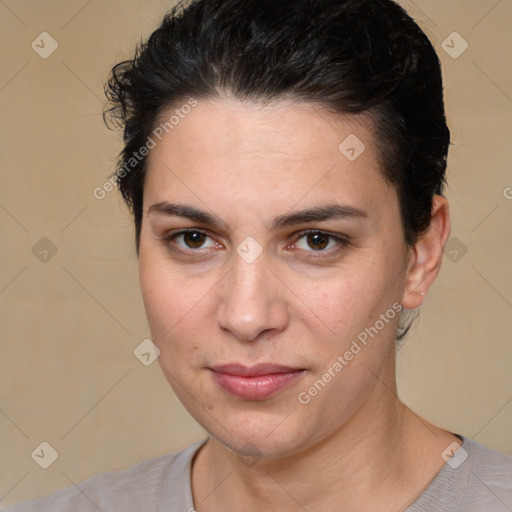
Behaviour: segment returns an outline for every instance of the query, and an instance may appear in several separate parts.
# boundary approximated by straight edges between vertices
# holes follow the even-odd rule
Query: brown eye
[[[337,235],[327,232],[314,230],[310,230],[305,232],[300,233],[295,243],[293,244],[294,248],[304,252],[328,254],[332,255],[336,251],[342,250],[344,248],[348,245],[348,241],[341,235]]]
[[[222,248],[222,245],[206,232],[194,229],[189,229],[171,233],[161,239],[162,240],[170,252],[179,252],[181,255],[186,254],[190,256],[197,255],[204,256],[206,253],[211,255],[213,250],[217,250]]]
[[[330,237],[323,233],[317,232],[315,233],[309,233],[307,236],[307,243],[310,248],[314,250],[322,250],[326,248],[329,243]]]
[[[191,231],[182,234],[184,244],[189,248],[195,249],[201,247],[204,243],[207,237],[207,235],[201,232],[195,231]]]

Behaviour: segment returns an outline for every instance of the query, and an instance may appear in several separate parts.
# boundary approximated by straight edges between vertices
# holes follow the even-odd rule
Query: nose
[[[282,281],[277,278],[268,266],[263,253],[255,262],[248,263],[238,255],[234,255],[233,268],[222,282],[221,296],[218,311],[218,324],[220,328],[231,333],[237,340],[256,341],[263,333],[280,332],[285,328],[289,321],[289,312],[286,302],[286,288]]]

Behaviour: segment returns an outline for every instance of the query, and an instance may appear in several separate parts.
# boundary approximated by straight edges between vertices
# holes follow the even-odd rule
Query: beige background
[[[130,56],[137,40],[150,34],[172,2],[161,0],[45,0],[0,0],[1,65],[0,108],[2,123],[0,210],[1,241],[0,294],[1,329],[0,386],[0,503],[5,504],[42,495],[102,471],[125,467],[148,457],[184,447],[205,434],[187,415],[160,374],[157,363],[145,368],[132,352],[149,335],[139,292],[131,221],[115,191],[99,202],[92,193],[112,171],[116,153],[120,150],[120,135],[106,130],[102,123],[103,83],[112,64]],[[512,259],[512,190],[511,159],[512,80],[510,63],[512,4],[509,0],[418,0],[402,2],[433,40],[443,62],[449,123],[454,136],[449,165],[449,196],[453,218],[453,238],[440,277],[428,296],[419,321],[398,354],[400,396],[421,415],[452,431],[462,433],[487,446],[512,454]],[[35,463],[30,454],[44,440],[57,450],[59,458],[45,471]],[[442,49],[442,42],[455,30],[470,44],[466,52],[455,60]],[[58,42],[58,49],[45,60],[31,48],[31,42],[44,30]],[[42,263],[31,249],[44,236],[58,249]],[[49,247],[45,240],[37,247],[41,258]]]

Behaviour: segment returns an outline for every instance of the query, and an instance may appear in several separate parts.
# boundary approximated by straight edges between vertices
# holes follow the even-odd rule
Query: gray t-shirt
[[[205,441],[201,441],[180,452],[175,452],[141,462],[129,469],[97,475],[75,486],[60,490],[48,497],[17,504],[7,508],[6,512],[183,512],[194,512],[190,479],[191,462],[195,453]],[[486,448],[462,436],[463,444],[446,463],[427,488],[404,512],[512,512],[512,458]]]

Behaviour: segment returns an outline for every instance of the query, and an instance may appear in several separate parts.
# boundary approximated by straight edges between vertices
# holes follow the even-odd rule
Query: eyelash
[[[336,248],[315,250],[313,249],[307,250],[297,249],[300,251],[304,251],[312,254],[313,255],[330,254],[336,253],[346,248],[349,244],[349,240],[345,237],[326,231],[311,229],[300,232],[296,234],[296,241],[292,243],[295,245],[299,240],[306,237],[311,234],[318,234],[328,238],[328,244],[332,241],[336,242],[337,245]]]
[[[291,245],[295,245],[300,240],[311,234],[317,234],[328,238],[328,244],[331,240],[337,242],[337,247],[333,249],[322,249],[316,250],[312,249],[308,250],[300,249],[296,250],[311,253],[311,257],[318,257],[322,254],[327,255],[327,254],[331,255],[340,251],[349,246],[349,240],[345,238],[327,231],[310,229],[299,232],[295,234],[295,241]],[[185,249],[176,245],[175,239],[180,236],[192,233],[199,233],[215,240],[209,236],[207,232],[200,229],[188,229],[170,233],[161,238],[161,239],[168,249],[174,252],[185,253],[200,253],[203,249],[201,247],[196,249],[192,248]]]
[[[191,248],[185,249],[179,246],[175,243],[175,239],[180,236],[191,233],[199,233],[205,235],[209,237],[208,233],[200,229],[187,229],[174,232],[170,232],[161,238],[162,241],[169,251],[176,253],[183,254],[187,254],[194,253],[198,254],[205,249],[200,248],[196,249]]]

